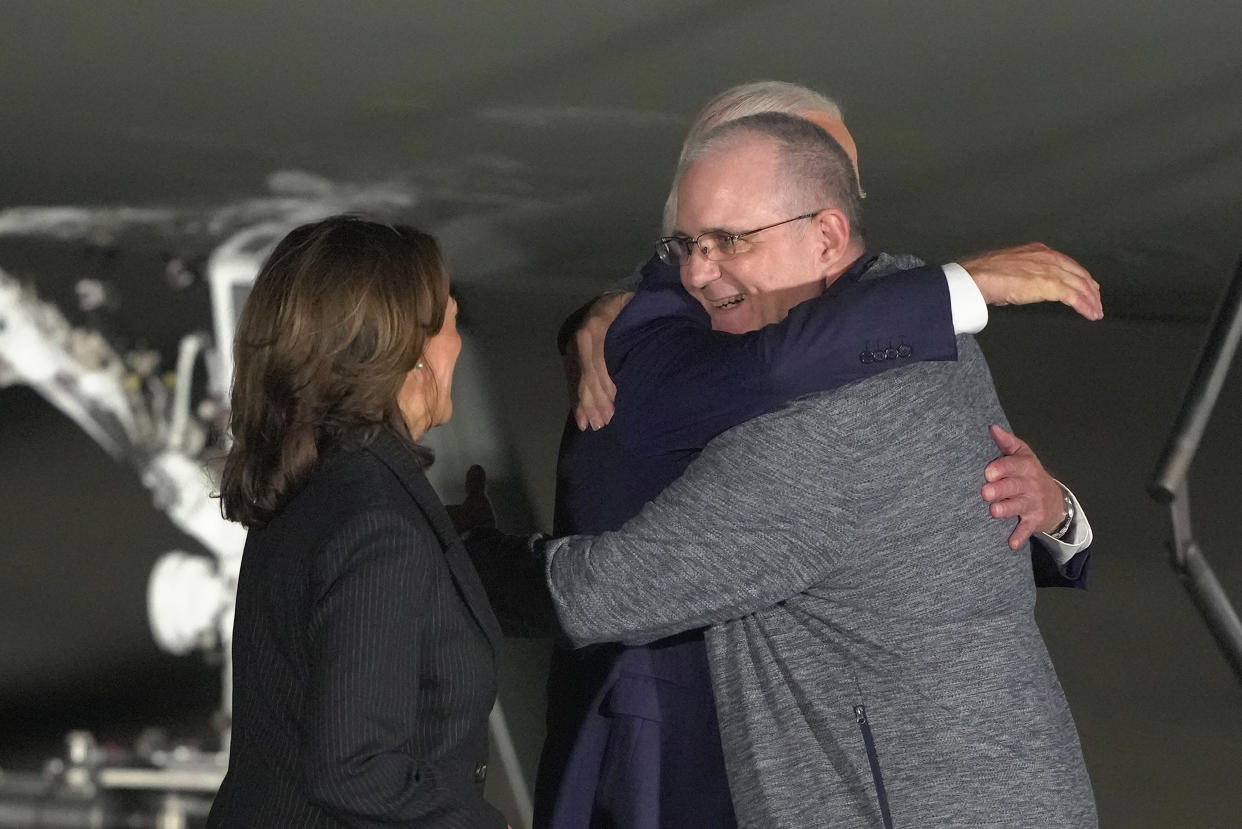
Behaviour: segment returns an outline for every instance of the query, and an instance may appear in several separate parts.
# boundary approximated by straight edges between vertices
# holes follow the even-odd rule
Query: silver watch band
[[[1074,501],[1070,492],[1067,487],[1059,481],[1054,479],[1062,493],[1065,515],[1063,520],[1054,531],[1047,533],[1049,537],[1056,540],[1061,540],[1067,533],[1072,526],[1075,515]]]

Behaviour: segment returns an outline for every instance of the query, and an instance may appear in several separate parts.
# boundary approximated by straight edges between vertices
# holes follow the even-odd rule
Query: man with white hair
[[[711,443],[684,475],[618,532],[550,541],[546,571],[562,626],[575,643],[649,640],[707,626],[707,645],[734,805],[745,826],[1005,825],[1091,827],[1095,811],[1072,720],[1034,622],[1030,561],[1009,555],[1005,530],[974,507],[978,474],[995,454],[986,430],[1004,419],[974,340],[960,337],[957,361],[910,364],[827,395],[814,395],[737,427]],[[630,327],[667,328],[673,320],[738,329],[777,322],[816,296],[839,302],[886,280],[876,278],[898,267],[893,257],[867,255],[857,228],[857,193],[851,166],[840,146],[805,119],[772,113],[738,119],[709,133],[685,158],[678,190],[676,233],[662,240],[666,255],[680,262],[682,282],[700,303],[641,305]]]
[[[556,534],[614,530],[669,483],[710,438],[742,420],[775,409],[797,395],[828,389],[912,359],[940,359],[943,340],[953,351],[950,296],[958,331],[977,331],[987,316],[967,273],[952,271],[950,284],[938,268],[924,268],[868,284],[865,289],[797,308],[793,319],[752,336],[753,346],[667,327],[652,338],[649,327],[621,324],[610,343],[614,359],[623,363],[620,419],[606,430],[581,433],[567,425],[558,477]],[[653,647],[627,648],[616,646],[557,653],[549,686],[549,734],[537,786],[537,822],[543,826],[724,826],[729,820],[713,706],[701,636],[691,633]],[[1036,529],[1062,530],[1068,544],[1041,534],[1032,557],[1042,584],[1083,585],[1091,531],[1075,502],[1073,517],[1062,512],[1063,492],[1021,442],[1005,433],[999,437],[1013,454],[988,465],[986,495],[998,517],[1023,516],[1013,538],[1015,547]],[[1053,299],[1065,301],[1090,318],[1099,318],[1098,288],[1074,262],[1038,245],[969,259],[967,266],[995,304]],[[844,144],[857,170],[853,143],[835,104],[816,92],[790,84],[767,82],[731,88],[708,104],[687,137],[682,160],[711,128],[733,118],[774,109],[811,117]],[[587,373],[580,391],[579,425],[602,426],[613,414],[609,379],[601,367]],[[629,316],[682,296],[676,265],[648,262],[648,280]],[[712,325],[724,331],[754,328],[744,314],[761,306],[761,299],[735,292],[717,307],[708,305]],[[603,314],[578,334],[583,353],[595,353],[587,368],[603,362],[601,327],[615,315]],[[671,228],[676,208],[676,189],[669,199],[665,223]],[[604,312],[622,303],[603,303]]]

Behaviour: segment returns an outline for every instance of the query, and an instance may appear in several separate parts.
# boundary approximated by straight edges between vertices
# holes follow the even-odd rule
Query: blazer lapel
[[[445,558],[455,582],[463,598],[494,649],[503,635],[481,582],[442,502],[423,471],[415,456],[403,442],[394,435],[384,433],[368,448],[393,471],[429,521],[441,544]]]

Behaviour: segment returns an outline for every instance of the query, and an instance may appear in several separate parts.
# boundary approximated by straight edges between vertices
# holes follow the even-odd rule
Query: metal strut
[[[1192,533],[1187,475],[1242,338],[1242,261],[1241,257],[1213,320],[1177,417],[1148,490],[1153,499],[1170,506],[1173,535],[1170,545],[1172,566],[1189,593],[1238,678],[1242,681],[1242,622],[1195,540]]]

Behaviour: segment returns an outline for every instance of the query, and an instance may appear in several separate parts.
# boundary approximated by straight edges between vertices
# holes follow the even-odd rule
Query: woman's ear
[[[431,409],[428,403],[428,395],[435,392],[428,387],[434,385],[430,377],[430,373],[420,362],[407,373],[397,394],[397,404],[412,439],[418,440],[427,429]]]

